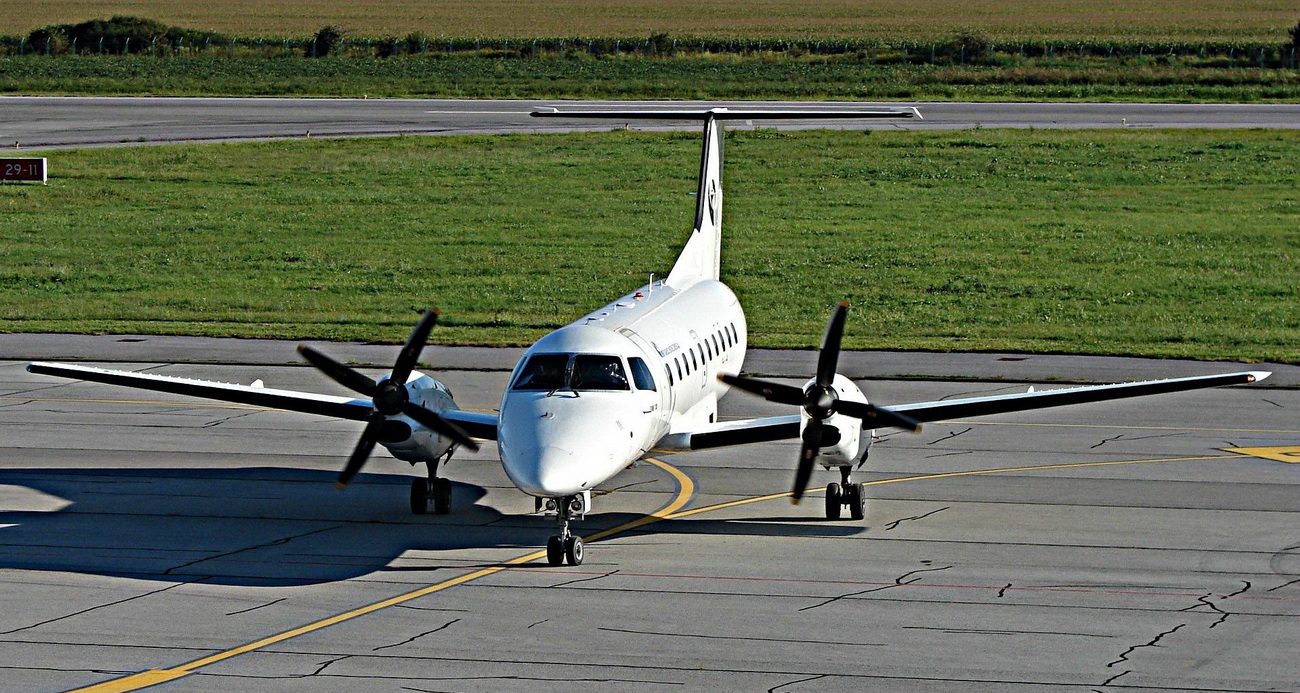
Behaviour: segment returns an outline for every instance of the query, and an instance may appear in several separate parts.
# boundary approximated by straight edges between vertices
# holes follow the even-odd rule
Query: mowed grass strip
[[[50,186],[0,185],[0,330],[184,334],[401,341],[424,306],[439,305],[445,318],[433,338],[441,343],[524,344],[669,269],[692,222],[699,135],[613,132],[551,136],[423,137],[50,151]],[[842,297],[852,300],[847,347],[1123,354],[1300,362],[1300,312],[1294,270],[1300,251],[1300,133],[1269,131],[1147,131],[783,132],[756,130],[728,134],[723,272],[746,306],[754,345],[776,347],[814,346],[830,307]]]
[[[22,94],[297,96],[589,99],[598,98],[728,100],[734,99],[925,100],[1029,100],[1281,102],[1300,100],[1300,73],[1290,70],[1128,63],[1098,59],[1086,62],[1028,60],[1008,67],[987,66],[875,65],[856,62],[813,62],[796,60],[682,59],[524,59],[403,57],[394,59],[352,58],[340,59],[111,56],[46,56],[0,57],[0,92]]]
[[[235,3],[200,3],[177,0],[28,0],[6,3],[0,34],[23,34],[40,27],[119,15],[145,16],[172,25],[239,36],[283,37],[309,35],[328,23],[356,36],[402,36],[419,31],[431,36],[527,38],[566,36],[614,36],[642,38],[662,31],[677,36],[911,40],[941,38],[963,28],[974,29],[996,40],[1070,39],[1111,40],[1209,40],[1284,41],[1297,19],[1295,6],[1273,0],[1216,0],[1193,3],[1182,0],[1091,0],[1085,3],[1056,0],[787,0],[546,0],[424,0],[404,2],[377,0],[315,0],[307,5],[276,0],[245,0]]]

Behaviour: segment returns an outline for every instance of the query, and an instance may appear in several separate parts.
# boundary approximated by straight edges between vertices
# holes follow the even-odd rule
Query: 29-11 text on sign
[[[36,181],[44,184],[48,182],[47,165],[47,158],[0,158],[0,181]]]

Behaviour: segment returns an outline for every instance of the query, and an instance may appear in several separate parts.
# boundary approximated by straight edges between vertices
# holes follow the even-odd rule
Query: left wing
[[[1014,412],[1239,384],[1245,384],[1262,381],[1272,373],[1259,371],[1104,385],[1089,386],[984,397],[914,403],[884,407],[893,412],[903,413],[919,422],[926,422]],[[722,422],[696,430],[669,434],[658,442],[656,449],[667,451],[683,451],[800,438],[801,414]]]

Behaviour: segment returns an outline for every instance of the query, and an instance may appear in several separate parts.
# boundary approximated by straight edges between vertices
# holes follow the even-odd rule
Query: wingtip
[[[1268,378],[1272,375],[1272,372],[1266,371],[1255,371],[1253,372],[1249,372],[1248,382],[1252,383],[1262,381]]]

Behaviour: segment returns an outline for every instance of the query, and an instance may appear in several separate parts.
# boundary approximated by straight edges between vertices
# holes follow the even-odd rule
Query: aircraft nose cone
[[[539,447],[522,449],[512,449],[508,459],[503,459],[507,473],[516,486],[526,493],[537,496],[552,497],[578,494],[585,490],[584,480],[578,470],[574,452],[565,448],[553,445],[544,445]]]

